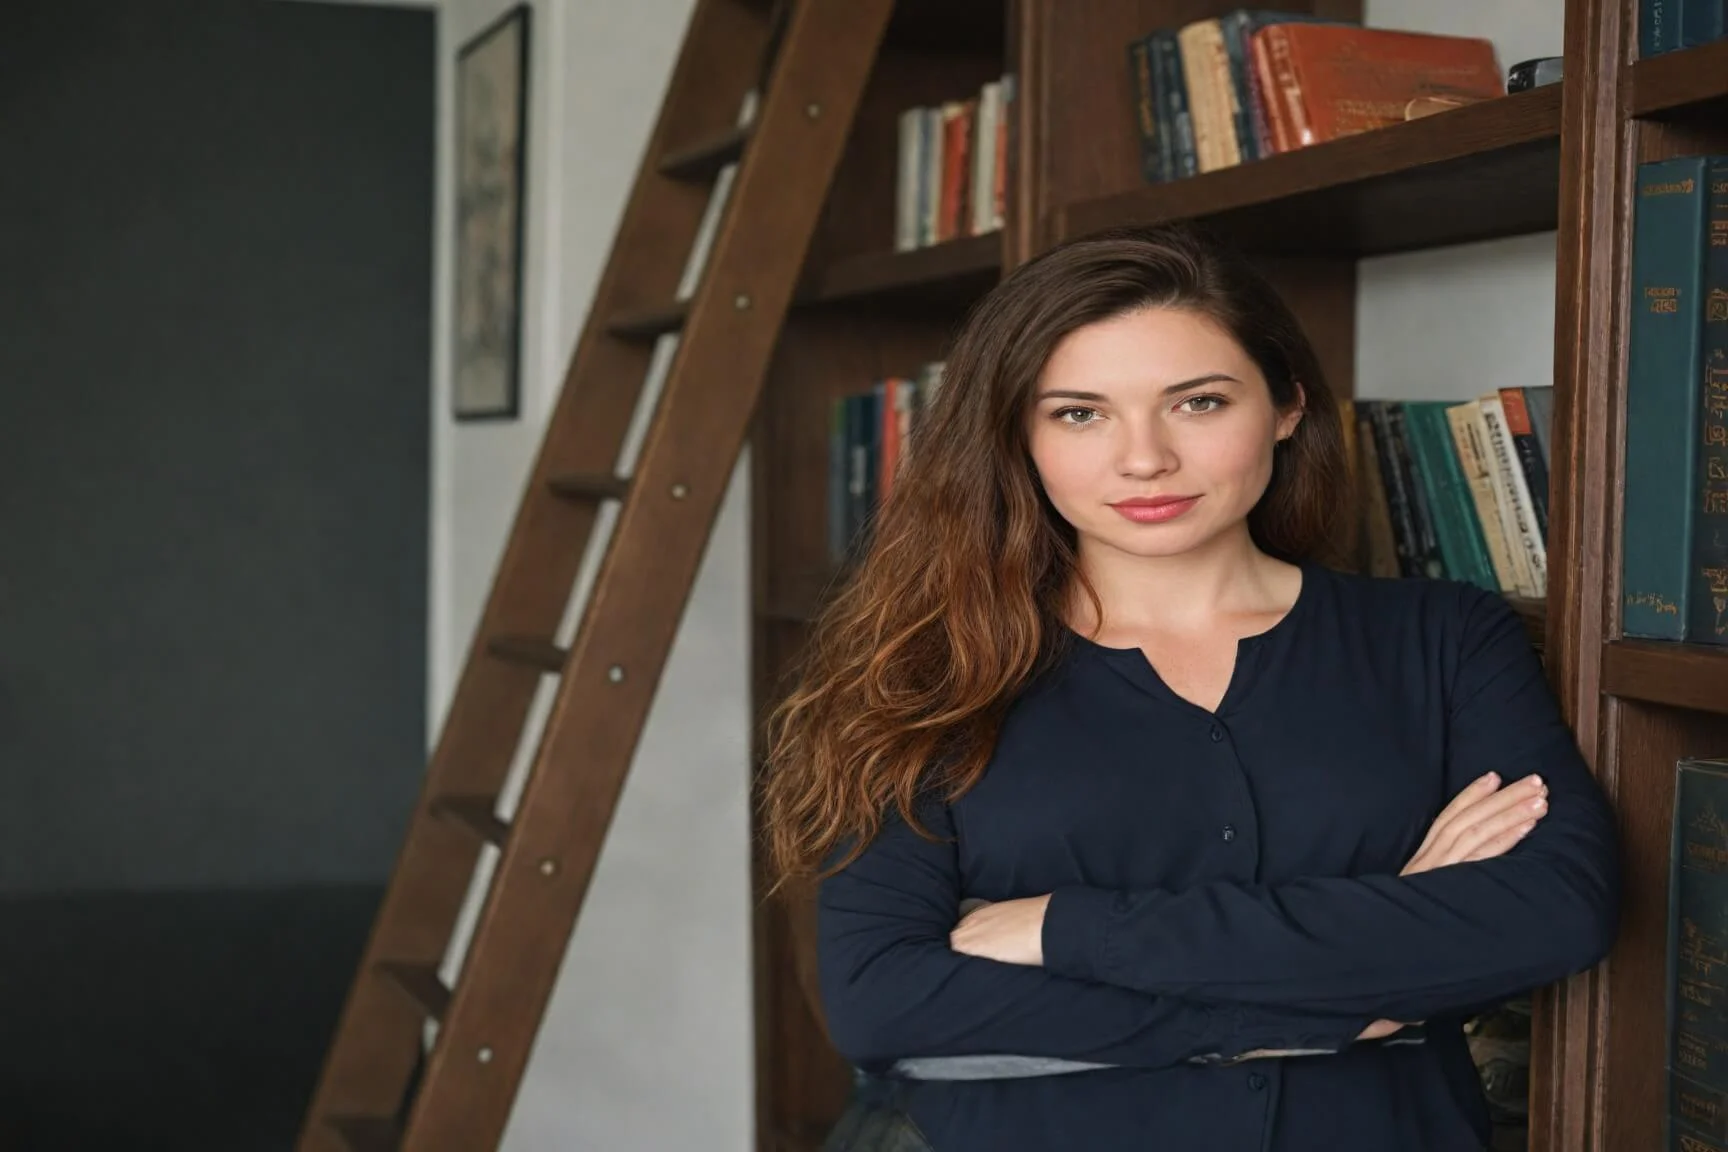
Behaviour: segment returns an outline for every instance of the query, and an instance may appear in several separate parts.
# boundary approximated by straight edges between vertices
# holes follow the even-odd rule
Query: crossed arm
[[[1452,694],[1448,792],[1457,797],[1401,875],[1310,879],[1274,886],[1216,882],[1181,891],[1111,891],[1077,886],[976,911],[958,931],[960,890],[952,827],[938,805],[919,813],[941,839],[932,844],[895,819],[857,861],[824,883],[820,904],[822,990],[831,1033],[841,1052],[865,1068],[903,1057],[1012,1053],[1148,1067],[1273,1051],[1337,1051],[1383,1021],[1413,1021],[1483,1005],[1586,968],[1605,955],[1615,929],[1618,876],[1612,817],[1560,717],[1516,618],[1508,610],[1473,621]],[[1499,784],[1535,775],[1547,786],[1547,807],[1532,831],[1504,817],[1528,797]],[[1475,808],[1477,819],[1448,827]]]

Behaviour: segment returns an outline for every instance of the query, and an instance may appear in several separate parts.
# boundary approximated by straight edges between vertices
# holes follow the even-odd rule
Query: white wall
[[[1552,383],[1554,337],[1555,235],[1543,234],[1362,261],[1358,281],[1356,392],[1363,398],[1464,400],[1501,386],[1525,386]],[[1502,69],[1529,58],[1562,54],[1564,0],[1365,0],[1365,20],[1370,26],[1447,34],[1484,36],[1494,43]]]
[[[746,1149],[753,1139],[747,780],[748,763],[747,492],[743,462],[732,483],[506,1133],[505,1152],[567,1152],[574,1149]],[[436,738],[539,439],[586,313],[693,6],[691,0],[534,0],[526,237],[523,419],[511,424],[454,424],[449,417],[449,332],[453,60],[460,44],[509,7],[503,0],[442,0],[441,6],[441,122],[435,381],[430,741]],[[550,680],[530,722],[536,726],[550,694]]]

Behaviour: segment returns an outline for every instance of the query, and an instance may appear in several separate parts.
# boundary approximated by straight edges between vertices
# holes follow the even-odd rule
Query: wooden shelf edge
[[[1556,165],[1560,130],[1561,84],[1554,84],[1171,182],[1144,185],[1129,191],[1059,207],[1054,213],[1059,236],[1072,237],[1127,221],[1204,220],[1246,210],[1273,208],[1301,197],[1322,196],[1384,181],[1418,179],[1424,171],[1545,144],[1554,145]],[[1529,227],[1552,227],[1559,208],[1556,202],[1546,216],[1527,221]],[[1504,198],[1505,188],[1493,187],[1484,193]]]
[[[1003,233],[995,231],[910,250],[870,253],[847,257],[810,269],[799,288],[795,302],[802,305],[826,304],[921,289],[952,282],[993,279],[1001,274]]]
[[[1728,102],[1728,38],[1696,47],[1667,53],[1634,63],[1629,71],[1631,87],[1630,113],[1638,117],[1689,111],[1717,101]]]
[[[1728,715],[1728,648],[1700,645],[1633,640],[1617,640],[1604,645],[1602,656],[1602,692],[1620,698],[1691,710]]]

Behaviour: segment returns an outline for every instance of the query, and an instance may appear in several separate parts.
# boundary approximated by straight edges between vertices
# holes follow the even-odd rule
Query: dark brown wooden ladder
[[[484,1152],[497,1147],[765,376],[807,250],[886,26],[894,0],[698,0],[660,114],[528,482],[392,877],[333,1039],[298,1145],[299,1152]],[[518,802],[507,819],[500,801],[544,676],[559,677]],[[678,333],[630,476],[617,475],[659,336]],[[557,641],[603,503],[616,502],[616,517],[568,646]],[[489,884],[453,982],[443,978],[463,909],[487,845],[492,849]],[[730,185],[708,243],[696,243],[720,176]],[[693,248],[707,249],[693,290],[679,291]],[[743,129],[737,112],[759,88],[761,97]]]

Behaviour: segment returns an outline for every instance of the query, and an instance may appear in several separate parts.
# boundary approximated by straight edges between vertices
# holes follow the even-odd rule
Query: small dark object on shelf
[[[1508,70],[1507,85],[1508,94],[1523,91],[1560,81],[1563,76],[1563,58],[1556,56],[1525,60],[1514,65]]]

